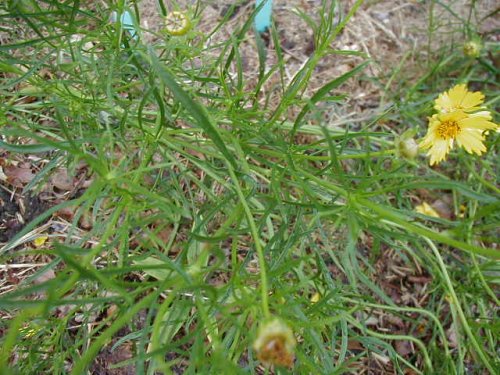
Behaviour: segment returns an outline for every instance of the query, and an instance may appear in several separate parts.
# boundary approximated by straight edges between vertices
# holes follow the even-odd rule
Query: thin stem
[[[355,203],[360,209],[367,208],[378,214],[381,218],[389,221],[409,231],[431,239],[448,245],[493,259],[500,259],[500,251],[493,249],[480,247],[456,240],[446,235],[436,232],[425,227],[414,224],[409,222],[407,217],[397,213],[386,207],[382,206],[363,198],[357,197],[354,199]]]
[[[227,165],[230,176],[233,181],[236,192],[245,212],[255,246],[258,258],[260,270],[261,288],[262,309],[265,317],[269,319],[270,315],[268,297],[268,284],[266,270],[266,263],[262,246],[260,242],[260,238],[258,234],[256,225],[250,209],[247,203],[244,195],[242,191],[237,178],[231,165],[228,163]]]
[[[445,282],[447,285],[451,300],[455,307],[464,330],[467,336],[469,337],[476,352],[485,366],[490,372],[491,374],[495,374],[496,372],[493,367],[489,362],[484,352],[481,348],[474,335],[471,330],[466,317],[461,307],[457,296],[443,260],[438,250],[432,241],[428,238],[424,237],[425,241],[429,244],[429,246],[435,255],[444,277]]]

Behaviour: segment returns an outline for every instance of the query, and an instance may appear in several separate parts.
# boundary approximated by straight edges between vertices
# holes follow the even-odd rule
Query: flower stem
[[[257,253],[260,271],[261,286],[260,287],[261,291],[262,307],[265,318],[269,318],[270,316],[268,297],[268,285],[266,269],[266,265],[263,248],[262,247],[255,222],[250,209],[247,203],[244,195],[239,184],[239,182],[231,165],[228,162],[228,169],[230,176],[233,181],[236,192],[245,212]]]
[[[443,260],[438,250],[432,241],[424,236],[425,241],[428,243],[436,258],[440,267],[452,301],[455,307],[464,330],[466,334],[469,338],[476,352],[485,366],[490,372],[492,374],[496,373],[493,367],[489,362],[488,359],[483,351],[480,346],[471,330],[460,304],[447,271]]]

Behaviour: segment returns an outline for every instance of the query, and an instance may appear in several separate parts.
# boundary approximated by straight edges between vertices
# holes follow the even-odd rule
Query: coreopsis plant
[[[459,147],[463,147],[468,153],[480,155],[486,151],[486,147],[483,143],[485,139],[485,131],[498,129],[498,125],[490,121],[492,117],[489,111],[483,110],[481,106],[484,100],[484,95],[480,92],[469,92],[465,84],[460,84],[445,92],[439,95],[435,102],[434,108],[439,112],[429,118],[429,125],[427,133],[419,145],[423,150],[428,149],[427,155],[430,157],[430,165],[434,165],[443,161],[456,143]]]

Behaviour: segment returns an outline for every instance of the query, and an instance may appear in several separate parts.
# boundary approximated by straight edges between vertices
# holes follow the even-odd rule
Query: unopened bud
[[[295,357],[294,352],[296,341],[292,330],[284,322],[277,318],[273,318],[273,319],[261,325],[258,331],[258,334],[253,346],[259,360],[266,366],[276,365],[291,368],[293,365]]]
[[[482,47],[480,42],[473,40],[472,40],[465,43],[464,42],[463,48],[463,52],[465,56],[472,58],[477,58],[480,56]]]
[[[418,145],[414,139],[412,138],[407,138],[409,139],[400,140],[397,146],[398,148],[399,154],[403,157],[407,159],[413,159],[418,155],[419,149]]]
[[[190,20],[186,14],[178,11],[173,11],[166,16],[165,21],[166,31],[170,34],[174,36],[181,36],[186,34],[191,28],[191,24]]]

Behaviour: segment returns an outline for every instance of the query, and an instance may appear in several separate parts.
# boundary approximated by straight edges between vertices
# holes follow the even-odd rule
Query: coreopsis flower
[[[434,108],[441,113],[449,113],[458,110],[460,110],[467,113],[475,111],[480,109],[479,105],[483,103],[484,99],[484,95],[480,92],[469,92],[465,84],[460,84],[439,95],[435,102]]]
[[[177,11],[173,11],[166,15],[165,21],[166,31],[170,34],[175,36],[179,36],[184,35],[190,30],[191,24],[190,20],[187,15],[181,12]]]
[[[499,127],[495,123],[491,122],[491,116],[489,112],[483,111],[472,114],[461,111],[453,111],[455,112],[436,114],[429,118],[429,126],[428,131],[420,144],[421,149],[428,149],[427,155],[430,156],[430,165],[436,164],[442,161],[450,151],[456,141],[457,145],[464,148],[469,153],[474,153],[480,155],[487,150],[483,142],[485,137],[482,133],[486,130],[495,130]]]
[[[436,210],[426,202],[421,203],[423,204],[418,205],[415,207],[415,211],[421,214],[433,217],[439,218],[440,216]]]
[[[260,326],[256,340],[254,342],[253,347],[257,355],[257,358],[266,366],[276,365],[291,368],[293,365],[295,357],[294,352],[296,341],[292,330],[284,322],[277,318],[273,318]]]

